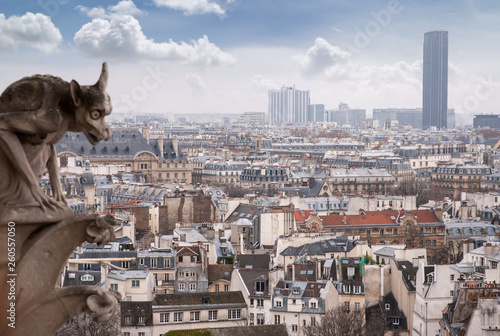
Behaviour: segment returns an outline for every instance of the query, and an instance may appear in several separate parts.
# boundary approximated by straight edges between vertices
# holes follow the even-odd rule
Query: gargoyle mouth
[[[85,134],[87,138],[92,145],[97,145],[102,139],[102,137],[96,135],[90,132],[86,132]]]

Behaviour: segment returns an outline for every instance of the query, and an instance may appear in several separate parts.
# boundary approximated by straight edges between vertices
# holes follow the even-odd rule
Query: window
[[[150,259],[151,267],[152,268],[157,268],[157,258],[152,258]]]
[[[140,280],[132,280],[132,287],[140,287]]]
[[[254,306],[254,299],[250,299],[250,306]]]
[[[191,258],[191,263],[195,263],[196,262],[196,258],[194,256],[191,256],[190,260]]]
[[[228,312],[228,319],[240,319],[241,317],[241,309],[229,309]]]
[[[183,256],[179,256],[178,259],[179,262],[183,262]]]
[[[196,291],[196,283],[190,283],[190,291]]]
[[[229,285],[225,284],[224,286],[224,290],[225,292],[229,291]]]
[[[257,325],[263,325],[264,323],[264,314],[257,314]]]
[[[140,258],[139,261],[139,265],[142,266],[144,265],[144,258]]]
[[[311,318],[311,326],[315,326],[316,319],[313,315]]]
[[[215,286],[215,292],[219,292],[219,288],[220,286],[221,285],[217,284]]]
[[[280,315],[274,315],[274,324],[280,324]]]
[[[292,332],[297,332],[298,330],[298,325],[294,324],[292,324]]]
[[[145,317],[143,316],[139,316],[138,319],[138,323],[141,324],[145,324]]]
[[[145,336],[145,332],[140,332],[139,331],[138,336]]]
[[[160,313],[160,323],[168,323],[169,321],[169,313]]]
[[[209,321],[216,321],[218,318],[218,311],[216,310],[212,311],[209,311],[208,313],[208,317]]]
[[[262,299],[257,299],[257,307],[263,307],[264,304],[264,300]]]
[[[115,290],[117,291],[118,289],[118,284],[110,284],[110,289]]]
[[[174,315],[174,322],[182,322],[183,320],[183,312],[175,312]]]
[[[179,283],[178,286],[179,291],[184,291],[185,289],[185,284],[183,283]]]
[[[393,321],[393,325],[400,325],[400,319],[398,318],[394,318]]]
[[[491,268],[493,269],[497,269],[498,267],[498,262],[492,261],[491,262]]]
[[[385,310],[390,310],[390,303],[385,303]]]
[[[454,295],[454,291],[452,289],[450,292],[450,296],[453,296]]]
[[[282,307],[282,301],[278,300],[276,301],[275,302],[275,306],[278,307]]]
[[[170,268],[170,258],[164,258],[163,263],[164,261],[164,268]]]
[[[125,332],[124,331],[123,336],[130,336],[130,332]]]
[[[312,308],[317,308],[317,302],[313,301],[312,300],[309,304],[309,307]]]
[[[344,302],[344,310],[348,312],[350,311],[350,302]]]
[[[348,279],[351,280],[353,279],[355,271],[354,267],[348,267],[347,270]]]
[[[450,281],[454,281],[454,279],[455,275],[453,274],[451,274],[450,277]]]
[[[190,312],[190,321],[193,322],[199,322],[200,320],[200,312],[198,311],[194,311],[196,312]]]
[[[254,313],[250,313],[249,316],[249,325],[254,325]]]
[[[125,324],[131,324],[132,322],[132,317],[130,316],[126,316],[125,319]]]
[[[265,289],[265,282],[263,281],[256,281],[256,292],[261,293],[263,293]]]
[[[131,262],[129,261],[122,261],[121,263],[121,267],[124,268],[130,268],[131,266]]]
[[[354,310],[357,312],[361,311],[360,310],[360,304],[359,302],[355,302],[354,305]]]

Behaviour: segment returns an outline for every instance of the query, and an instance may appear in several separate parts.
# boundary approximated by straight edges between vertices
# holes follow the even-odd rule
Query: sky
[[[247,111],[267,112],[268,90],[288,86],[310,91],[311,104],[324,104],[326,109],[335,109],[341,101],[354,108],[364,108],[370,116],[372,109],[392,107],[413,108],[422,106],[422,61],[424,32],[444,29],[449,32],[449,69],[448,108],[455,108],[460,123],[471,123],[473,114],[500,114],[500,0],[246,0],[24,0],[2,0],[0,7],[0,91],[24,76],[49,73],[69,81],[74,78],[82,85],[94,84],[98,78],[102,62],[107,61],[110,75],[107,89],[111,97],[115,112],[140,112],[165,114],[172,119],[174,114],[199,113],[217,113],[238,114]]]

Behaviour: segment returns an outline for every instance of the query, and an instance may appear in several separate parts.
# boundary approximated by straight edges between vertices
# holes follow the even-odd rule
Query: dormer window
[[[292,293],[297,295],[300,294],[300,289],[298,288],[294,288],[292,292]]]
[[[256,293],[263,293],[265,290],[265,281],[256,281],[255,284],[255,289]]]
[[[355,268],[353,267],[348,267],[347,270],[348,279],[351,280],[353,279],[355,271]]]
[[[94,279],[95,278],[91,275],[88,274],[84,275],[81,277],[81,281],[93,281]]]

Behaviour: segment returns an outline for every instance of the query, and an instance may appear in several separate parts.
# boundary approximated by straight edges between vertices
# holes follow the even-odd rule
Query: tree
[[[419,182],[416,178],[412,177],[414,178],[406,179],[400,182],[398,187],[395,190],[396,194],[399,194],[403,196],[412,195],[416,195],[416,203],[417,207],[428,202],[429,200],[429,187],[427,184]]]
[[[463,242],[460,240],[450,240],[447,245],[444,244],[436,250],[436,263],[454,264],[458,263],[462,260],[463,256]]]
[[[321,318],[320,322],[315,325],[306,326],[303,330],[305,336],[316,336],[320,335],[325,336],[359,336],[365,334],[365,322],[364,310],[351,311],[339,306],[339,307],[329,310]]]
[[[122,335],[120,327],[120,318],[119,314],[103,322],[96,322],[88,313],[83,313],[70,319],[57,331],[56,336],[117,336]]]

